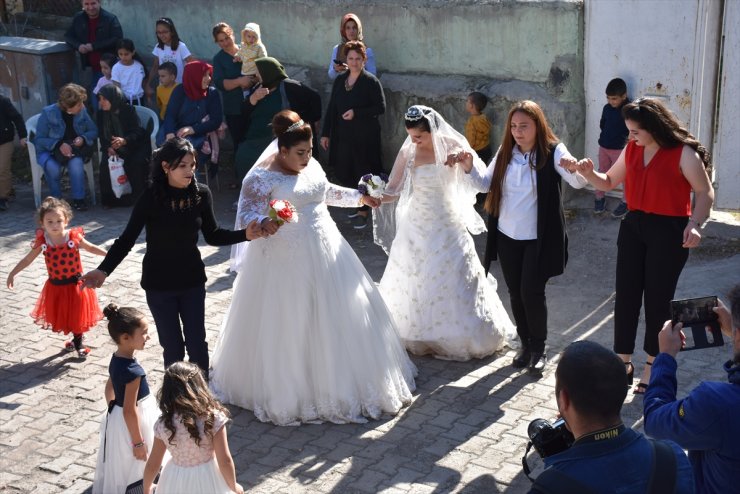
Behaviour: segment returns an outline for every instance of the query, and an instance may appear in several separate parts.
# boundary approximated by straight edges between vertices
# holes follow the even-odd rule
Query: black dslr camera
[[[567,428],[564,419],[559,419],[552,423],[540,418],[534,420],[529,424],[527,432],[530,440],[529,441],[522,459],[522,463],[525,474],[529,477],[531,470],[527,463],[527,455],[533,446],[541,458],[545,458],[556,454],[566,450],[572,445],[575,440],[574,436]]]
[[[561,452],[569,448],[574,443],[574,437],[571,432],[567,429],[564,419],[560,418],[552,424],[544,419],[536,419],[531,422],[528,427],[528,434],[531,443],[539,455],[543,458],[548,457]]]

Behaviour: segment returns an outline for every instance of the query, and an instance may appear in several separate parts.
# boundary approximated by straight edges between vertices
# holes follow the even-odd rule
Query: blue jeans
[[[197,364],[207,377],[209,365],[208,345],[206,341],[205,320],[205,284],[194,287],[180,290],[146,290],[146,299],[157,328],[160,343],[163,348],[163,355],[165,368],[175,362],[184,360],[186,348],[191,363]]]
[[[39,162],[46,162],[42,165],[51,196],[62,198],[61,191],[61,177],[63,166],[66,166],[69,174],[73,200],[85,200],[85,179],[84,162],[82,158],[78,157],[74,157],[69,160],[66,165],[61,165],[48,153],[42,153],[39,157]]]

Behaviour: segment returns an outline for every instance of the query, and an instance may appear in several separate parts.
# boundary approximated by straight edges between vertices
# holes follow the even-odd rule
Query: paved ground
[[[526,492],[529,482],[521,472],[521,457],[525,446],[527,423],[538,417],[552,419],[555,415],[553,364],[539,381],[509,367],[512,352],[483,360],[461,363],[415,358],[419,371],[415,401],[398,416],[362,425],[312,425],[297,427],[278,427],[258,422],[251,412],[231,406],[234,421],[229,427],[229,440],[236,463],[239,481],[253,492],[356,492],[421,493]],[[92,482],[97,451],[99,418],[105,407],[103,391],[108,361],[115,347],[102,327],[93,331],[87,341],[94,351],[85,362],[60,351],[63,337],[35,328],[28,314],[45,279],[45,268],[40,260],[18,276],[14,293],[3,288],[0,309],[0,492],[88,492]],[[551,281],[548,288],[550,315],[550,354],[557,362],[557,353],[573,340],[587,338],[611,345],[616,223],[611,217],[595,218],[584,208],[570,218],[571,261],[565,274]],[[711,223],[704,246],[693,254],[681,278],[677,297],[722,294],[740,279],[740,256],[738,252],[738,222]],[[34,229],[30,186],[18,186],[18,197],[8,212],[0,213],[0,272],[2,280],[27,251]],[[228,249],[202,246],[208,273],[207,322],[209,341],[214,344],[235,278],[227,270]],[[102,304],[112,301],[146,310],[144,295],[138,284],[144,244],[139,244],[99,292]],[[730,349],[725,348],[692,352],[679,358],[680,393],[704,379],[723,379],[719,363],[726,359]],[[84,226],[93,242],[105,244],[121,232],[130,211],[94,208],[77,216],[72,224]],[[376,281],[380,278],[386,258],[372,243],[371,233],[351,231],[338,210],[334,217]],[[155,335],[150,347],[139,355],[155,390],[161,382],[161,357]],[[623,411],[626,424],[641,428],[641,399],[629,396]],[[223,224],[232,224],[233,214],[228,210],[234,192],[218,193],[218,215]],[[84,266],[94,267],[99,259],[83,252]],[[645,354],[634,355],[639,372]],[[580,204],[588,205],[591,198],[583,197]]]

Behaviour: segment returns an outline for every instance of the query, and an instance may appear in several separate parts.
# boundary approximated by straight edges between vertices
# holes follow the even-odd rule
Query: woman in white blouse
[[[484,176],[477,177],[476,168],[471,167],[471,178],[478,183],[481,191],[489,191],[484,207],[489,214],[488,235],[484,264],[487,271],[491,261],[498,258],[509,291],[512,310],[522,347],[513,359],[513,367],[518,368],[527,367],[530,373],[537,375],[542,373],[546,363],[545,345],[547,334],[547,314],[545,286],[548,279],[563,273],[567,260],[567,237],[561,195],[561,176],[574,188],[581,188],[588,182],[577,173],[570,173],[563,167],[573,165],[577,162],[552,131],[541,108],[533,101],[526,100],[515,103],[509,112],[501,146]],[[466,163],[461,164],[468,171]]]

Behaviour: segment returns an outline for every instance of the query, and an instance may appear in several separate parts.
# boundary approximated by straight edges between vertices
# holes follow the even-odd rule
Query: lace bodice
[[[199,447],[195,442],[186,428],[180,421],[179,415],[175,414],[173,420],[177,432],[170,443],[169,438],[171,434],[170,430],[166,428],[161,418],[154,424],[154,431],[155,437],[161,439],[165,444],[172,456],[172,460],[176,465],[184,467],[190,467],[199,465],[210,461],[214,456],[214,449],[211,437],[203,432],[204,425],[202,420],[198,420],[197,423],[201,438]],[[214,435],[225,425],[228,419],[221,411],[215,411],[214,423],[212,431]]]
[[[290,201],[296,209],[298,214],[298,222],[302,222],[303,214],[311,215],[322,205],[342,207],[353,207],[358,205],[361,195],[357,190],[341,187],[328,182],[325,174],[319,163],[312,158],[307,167],[300,173],[296,175],[288,175],[275,171],[270,170],[265,167],[254,170],[244,181],[239,201],[239,209],[240,213],[237,222],[243,229],[253,220],[260,221],[266,217],[269,209],[269,202],[273,199],[280,199]]]

